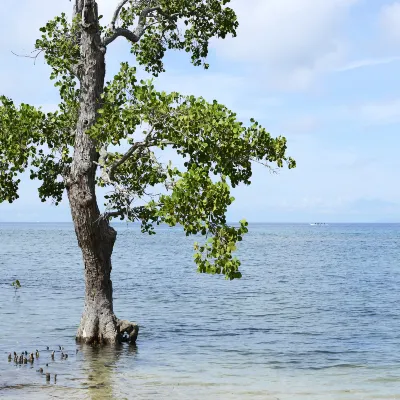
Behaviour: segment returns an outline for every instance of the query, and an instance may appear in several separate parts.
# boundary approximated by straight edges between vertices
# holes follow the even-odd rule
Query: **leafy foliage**
[[[139,42],[133,44],[132,51],[136,56],[138,63],[144,66],[147,71],[157,74],[164,71],[163,58],[167,49],[183,50],[191,54],[191,60],[194,65],[198,66],[202,64],[208,69],[208,64],[204,61],[208,54],[209,40],[214,37],[225,38],[229,33],[235,36],[238,25],[236,16],[233,10],[226,6],[230,0],[151,0],[149,1],[139,1],[122,10],[120,16],[122,23],[121,27],[127,29],[133,26],[137,18],[149,9],[153,10],[143,22],[146,28],[143,36]]]
[[[40,52],[44,52],[46,62],[52,67],[51,79],[54,79],[58,76],[64,76],[64,79],[79,64],[80,58],[79,33],[79,26],[77,18],[71,23],[68,22],[65,12],[49,21],[44,27],[40,28],[40,32],[42,32],[41,38],[36,41],[35,48]],[[70,80],[69,85],[66,83],[64,88],[60,88],[61,96],[63,97],[63,91],[69,86],[73,86]]]
[[[211,235],[212,239],[203,246],[196,245],[197,252],[195,258],[199,272],[223,273],[230,279],[239,277],[239,261],[231,255],[236,248],[235,244],[247,231],[245,220],[237,228],[227,226],[225,216],[228,207],[234,199],[230,195],[230,186],[234,187],[240,183],[249,184],[252,173],[252,160],[266,164],[274,162],[281,168],[285,162],[291,168],[296,165],[293,159],[286,157],[286,139],[282,137],[274,138],[253,119],[248,128],[236,119],[236,114],[217,102],[209,103],[202,98],[156,91],[152,82],[136,81],[135,70],[123,62],[120,72],[106,85],[100,117],[90,133],[102,144],[117,144],[126,139],[131,143],[140,143],[134,140],[138,128],[142,123],[150,127],[144,133],[145,139],[129,159],[117,168],[112,179],[102,179],[102,186],[113,186],[113,180],[122,190],[117,190],[109,197],[107,207],[119,211],[121,216],[138,219],[137,212],[130,214],[125,211],[126,205],[143,196],[149,188],[163,183],[167,194],[161,194],[147,204],[147,212],[140,208],[139,218],[142,222],[144,231],[152,231],[153,223],[166,223],[172,226],[181,225],[187,234]],[[155,149],[163,149],[170,147],[185,159],[186,172],[171,165],[163,166],[156,162]],[[123,158],[123,154],[112,154],[102,167],[106,170]]]
[[[157,91],[152,81],[137,81],[136,68],[122,62],[120,71],[105,85],[95,124],[86,132],[95,142],[99,153],[97,183],[108,190],[103,218],[119,217],[141,222],[143,232],[154,234],[155,224],[181,225],[187,235],[206,236],[204,244],[195,243],[195,260],[200,273],[224,274],[228,279],[240,278],[240,261],[233,255],[237,244],[248,230],[246,221],[242,220],[238,226],[229,226],[226,221],[226,211],[234,200],[229,189],[241,184],[250,185],[253,161],[270,168],[273,163],[279,168],[284,166],[295,167],[295,161],[286,155],[286,138],[280,137],[274,138],[253,119],[246,125],[239,121],[236,114],[216,101],[208,102],[201,98]],[[0,96],[0,202],[18,199],[19,173],[30,167],[32,180],[36,178],[43,181],[38,193],[41,199],[53,198],[56,204],[60,203],[68,177],[80,101],[79,81],[81,76],[80,25],[77,18],[70,24],[64,14],[51,21],[41,29],[42,36],[36,43],[37,50],[44,52],[46,61],[52,68],[51,76],[59,90],[61,100],[58,111],[49,114],[23,103],[18,107],[9,99]],[[139,0],[127,3],[119,11],[120,29],[127,31],[137,22],[136,32],[139,39],[131,45],[137,61],[155,75],[165,70],[162,61],[166,49],[180,49],[191,53],[194,66],[204,64],[210,38],[236,34],[237,23],[235,14],[227,5],[229,0]],[[171,149],[184,160],[184,168],[160,161],[159,157],[165,149]],[[115,28],[99,27],[99,34],[104,38],[116,32]],[[116,146],[127,147],[128,151],[110,152],[109,147]]]
[[[61,100],[59,108],[56,112],[45,113],[27,104],[22,104],[18,107],[9,99],[4,96],[0,96],[0,202],[5,201],[11,202],[18,198],[19,174],[30,165],[31,179],[37,178],[43,182],[38,191],[42,202],[49,198],[53,198],[56,205],[61,201],[65,186],[62,180],[62,172],[67,171],[71,160],[70,149],[74,142],[74,129],[78,116],[80,90],[76,88],[77,82],[70,69],[79,62],[79,47],[76,43],[76,25],[68,24],[65,14],[62,15],[47,23],[45,27],[41,28],[42,37],[36,41],[36,50],[45,52],[45,58],[52,68],[50,79],[55,80],[55,86],[59,88]]]
[[[39,195],[43,202],[48,197],[53,197],[57,205],[61,200],[64,184],[59,179],[62,172],[66,170],[71,161],[69,149],[73,142],[71,131],[71,122],[74,118],[71,113],[66,113],[65,105],[61,104],[59,111],[52,113],[46,113],[27,104],[22,104],[18,107],[8,98],[0,96],[0,203],[4,201],[12,202],[18,198],[19,174],[31,165],[31,179],[38,178],[44,182],[39,189]]]
[[[42,114],[33,107],[22,103],[18,109],[12,101],[4,96],[0,96],[0,162],[0,201],[6,201],[11,202],[18,198],[18,186],[20,182],[18,178],[18,173],[22,172],[27,167],[29,159],[36,153],[36,143],[40,142],[37,132],[42,120]]]

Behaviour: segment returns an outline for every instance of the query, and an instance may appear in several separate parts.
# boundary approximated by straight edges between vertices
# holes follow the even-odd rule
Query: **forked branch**
[[[107,46],[120,36],[125,37],[129,41],[133,43],[137,43],[143,35],[146,29],[146,20],[149,15],[150,14],[156,11],[160,12],[162,8],[158,7],[147,7],[143,9],[139,16],[138,23],[136,29],[132,31],[126,28],[116,27],[117,20],[123,7],[130,0],[122,0],[118,5],[115,10],[111,21],[110,28],[110,33],[103,40],[103,45]]]
[[[154,131],[154,127],[152,127],[146,136],[145,140],[141,142],[135,142],[125,154],[119,159],[114,161],[111,165],[109,169],[108,174],[110,181],[114,181],[114,178],[115,170],[124,163],[139,149],[148,147],[152,145],[152,142],[150,141],[151,135]]]

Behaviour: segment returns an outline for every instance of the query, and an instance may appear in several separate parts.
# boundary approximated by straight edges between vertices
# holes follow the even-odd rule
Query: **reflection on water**
[[[334,225],[319,228],[295,225],[255,225],[240,249],[244,267],[244,280],[228,282],[220,278],[196,275],[191,260],[192,240],[183,237],[178,230],[162,229],[156,238],[142,235],[135,229],[120,227],[114,261],[115,310],[119,317],[140,322],[141,331],[136,347],[126,344],[113,348],[93,348],[75,344],[74,337],[83,305],[83,285],[81,259],[72,227],[68,225],[0,225],[0,399],[7,399],[173,399],[223,399],[310,400],[400,399],[399,312],[400,293],[399,246],[399,225]],[[35,351],[40,350],[40,356],[32,365],[17,365],[6,360],[9,352]],[[9,283],[18,277],[23,287],[15,292]],[[39,368],[51,373],[51,381],[47,383]],[[61,351],[69,355],[67,359],[61,359]],[[50,359],[53,348],[56,356]]]
[[[126,346],[120,346],[104,348],[97,347],[93,348],[86,346],[81,346],[80,348],[83,355],[84,363],[82,368],[87,376],[87,381],[84,385],[87,389],[89,399],[94,400],[120,398],[120,393],[118,393],[118,383],[113,381],[118,369],[118,362],[123,351],[131,357],[131,362],[134,362],[134,358],[137,350],[136,346],[132,345],[128,345]]]
[[[186,371],[179,371],[179,366],[169,371],[162,368],[156,368],[150,371],[145,367],[135,371],[132,366],[138,354],[136,347],[126,345],[114,348],[91,348],[87,346],[79,346],[79,354],[66,364],[56,360],[45,369],[58,374],[56,384],[52,376],[51,383],[44,383],[44,378],[29,368],[20,367],[20,374],[8,373],[2,374],[2,380],[8,377],[10,383],[0,387],[0,398],[5,399],[29,398],[34,399],[88,399],[92,400],[115,399],[193,399],[220,399],[237,400],[246,398],[250,399],[283,400],[329,399],[333,400],[362,399],[400,399],[399,383],[400,377],[398,366],[371,368],[364,366],[351,368],[345,366],[322,370],[290,371],[262,367],[243,369],[238,376],[234,371],[221,373],[221,368],[210,368],[206,365],[194,365]],[[36,366],[45,364],[49,357],[41,363],[35,362]],[[24,384],[15,383],[17,379],[24,380]]]
[[[31,398],[43,398],[47,396],[53,398],[62,398],[66,397],[77,399],[85,398],[93,400],[108,399],[121,399],[122,392],[117,386],[123,382],[118,382],[115,378],[118,372],[118,364],[121,356],[128,358],[133,362],[138,348],[133,345],[128,345],[102,348],[77,345],[74,354],[69,355],[67,360],[61,357],[61,350],[57,350],[53,360],[51,356],[52,349],[40,351],[39,359],[35,358],[33,365],[20,365],[10,361],[8,370],[3,370],[0,394],[0,398],[13,398],[27,392]],[[46,381],[46,371],[51,374],[50,382]],[[68,354],[67,349],[63,348],[62,352]],[[43,374],[38,370],[43,369]],[[126,398],[130,398],[128,393]]]

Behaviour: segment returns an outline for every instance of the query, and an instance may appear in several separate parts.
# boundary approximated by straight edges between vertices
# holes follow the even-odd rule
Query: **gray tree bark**
[[[76,131],[73,160],[67,185],[67,190],[72,217],[79,246],[82,251],[85,274],[85,306],[76,338],[78,341],[90,344],[95,343],[103,344],[120,342],[124,340],[135,342],[138,334],[138,326],[127,321],[119,321],[113,313],[113,296],[111,276],[111,257],[116,237],[116,231],[111,227],[106,219],[100,217],[100,212],[97,204],[95,189],[96,162],[99,156],[96,150],[96,143],[85,132],[95,123],[104,86],[105,72],[105,49],[102,45],[98,21],[97,5],[95,0],[75,0],[74,14],[82,17],[82,28],[80,36],[81,54],[80,82],[81,86],[80,111]]]

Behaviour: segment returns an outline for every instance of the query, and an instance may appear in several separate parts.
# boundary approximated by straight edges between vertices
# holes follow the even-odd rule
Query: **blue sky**
[[[261,167],[255,166],[252,186],[234,189],[236,201],[229,211],[229,220],[236,221],[244,217],[250,221],[293,222],[323,221],[334,222],[400,222],[400,188],[398,184],[400,137],[398,133],[400,116],[400,2],[376,0],[235,0],[230,3],[237,12],[240,24],[237,38],[212,42],[209,60],[211,67],[208,71],[192,66],[187,55],[174,52],[168,54],[166,62],[167,72],[155,81],[160,89],[204,96],[208,100],[216,99],[236,111],[243,121],[253,116],[273,134],[287,136],[290,155],[296,159],[298,166],[294,171],[283,170],[276,176]],[[10,51],[25,54],[32,50],[39,29],[46,21],[62,11],[70,13],[72,4],[69,0],[27,0],[17,2],[6,11],[7,15],[0,27],[0,55],[0,92],[19,102],[23,101],[50,109],[58,102],[57,92],[48,80],[49,70],[41,58],[34,66],[31,60],[14,56]],[[39,201],[36,192],[37,182],[31,182],[25,175],[18,200],[13,204],[0,204],[0,221],[70,221],[70,216],[67,202],[58,207]],[[135,62],[124,39],[118,39],[107,52],[109,77],[116,72],[121,61]],[[118,0],[103,0],[98,2],[106,20]]]

